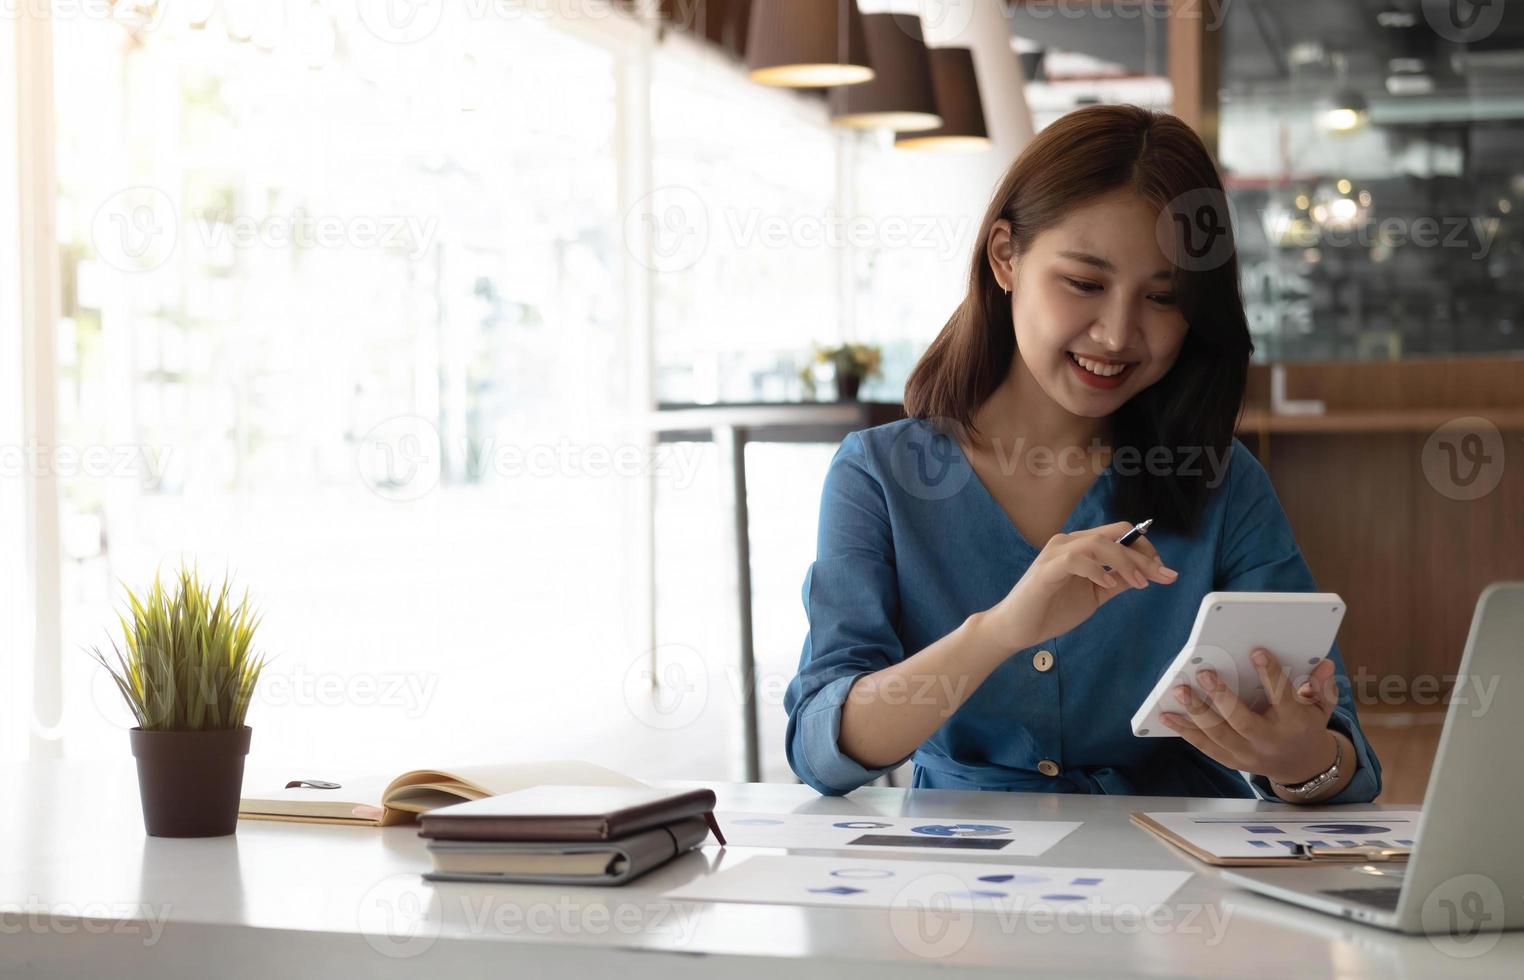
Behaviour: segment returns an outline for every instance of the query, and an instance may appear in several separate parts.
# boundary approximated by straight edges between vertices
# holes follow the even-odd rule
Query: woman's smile
[[[1066,358],[1077,376],[1086,384],[1099,389],[1114,389],[1120,386],[1129,376],[1136,362],[1094,358],[1071,351],[1066,351]]]

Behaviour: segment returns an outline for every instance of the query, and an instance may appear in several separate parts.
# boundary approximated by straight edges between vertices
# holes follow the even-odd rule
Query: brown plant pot
[[[207,837],[231,835],[236,829],[245,758],[250,746],[252,728],[245,726],[235,729],[191,731],[149,731],[134,727],[130,732],[132,751],[136,761],[145,830],[150,837]]]
[[[849,374],[840,374],[836,375],[837,397],[839,401],[857,400],[862,380],[861,376]]]

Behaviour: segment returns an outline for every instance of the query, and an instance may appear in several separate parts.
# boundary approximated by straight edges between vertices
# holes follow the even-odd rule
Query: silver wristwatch
[[[1305,781],[1296,784],[1286,785],[1271,780],[1271,786],[1279,795],[1299,800],[1309,799],[1317,794],[1322,788],[1338,779],[1341,771],[1342,755],[1342,741],[1334,734],[1336,753],[1334,761],[1327,769]]]

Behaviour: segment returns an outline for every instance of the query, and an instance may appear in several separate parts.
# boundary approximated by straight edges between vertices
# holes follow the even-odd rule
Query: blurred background
[[[787,779],[782,698],[807,628],[799,592],[814,546],[821,479],[843,433],[895,417],[906,374],[962,296],[978,223],[996,180],[1035,132],[1078,106],[1117,101],[1177,112],[1217,155],[1232,206],[1256,363],[1242,435],[1270,469],[1321,586],[1351,600],[1342,643],[1359,702],[1404,800],[1418,798],[1475,596],[1485,581],[1524,574],[1524,361],[1524,5],[1417,0],[906,0],[480,0],[110,0],[73,4],[34,0],[0,14],[0,157],[0,760],[126,755],[127,713],[85,649],[110,642],[124,591],[187,559],[249,591],[266,615],[260,637],[274,658],[251,713],[254,761],[359,768],[575,756],[651,777]]]

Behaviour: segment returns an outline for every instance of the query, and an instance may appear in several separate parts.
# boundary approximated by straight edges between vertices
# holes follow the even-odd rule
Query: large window
[[[838,289],[840,252],[827,237],[832,216],[838,214],[835,136],[820,98],[758,87],[714,54],[679,40],[656,67],[651,91],[655,244],[657,392],[661,401],[727,401],[799,397],[790,386],[796,361],[812,340],[829,341],[839,337]]]
[[[736,61],[593,4],[572,20],[541,5],[427,6],[405,21],[368,19],[376,4],[219,4],[198,24],[180,7],[144,5],[140,20],[56,16],[53,42],[60,310],[54,392],[58,411],[63,717],[53,736],[68,756],[121,755],[130,718],[85,649],[110,642],[126,584],[140,587],[186,560],[248,588],[265,614],[261,640],[274,657],[253,712],[255,762],[317,757],[337,766],[573,755],[655,775],[735,776],[740,760],[733,585],[713,446],[653,446],[640,423],[648,402],[800,398],[798,371],[812,341],[871,340],[887,345],[886,376],[866,393],[895,398],[916,355],[956,304],[985,187],[957,181],[956,162],[912,159],[871,138],[832,129],[821,99],[752,85]],[[813,550],[820,482],[835,447],[751,447],[755,618],[768,775],[783,778],[781,697],[807,628],[797,592]],[[655,642],[704,671],[697,703],[650,647]],[[12,715],[0,738],[6,756],[25,752],[25,722]],[[28,651],[19,635],[5,666],[24,688]],[[17,513],[15,481],[0,504]]]
[[[275,655],[254,713],[256,755],[354,760],[540,755],[545,731],[577,732],[595,757],[597,725],[567,725],[570,717],[618,719],[620,686],[579,684],[589,671],[613,672],[641,652],[628,529],[643,444],[621,427],[630,399],[620,298],[626,258],[618,236],[617,51],[530,17],[438,23],[426,37],[398,45],[359,21],[293,25],[240,42],[232,25],[163,23],[135,32],[105,20],[60,20],[56,28],[62,276],[59,401],[62,441],[105,450],[106,466],[78,466],[62,481],[67,752],[120,754],[125,713],[80,647],[104,642],[122,581],[139,585],[185,556],[215,575],[227,568],[267,611],[262,637]]]

